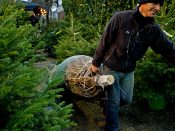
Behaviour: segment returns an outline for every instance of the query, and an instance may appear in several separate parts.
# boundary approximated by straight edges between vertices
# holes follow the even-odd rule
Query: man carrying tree
[[[111,131],[119,131],[119,118],[118,116],[119,106],[130,103],[132,99],[134,86],[134,70],[136,65],[136,61],[142,58],[145,53],[150,46],[156,53],[161,54],[165,58],[174,64],[175,64],[175,47],[172,42],[168,40],[165,34],[155,22],[154,18],[159,11],[164,2],[163,0],[139,0],[139,3],[135,10],[131,11],[122,11],[115,13],[113,17],[111,18],[102,35],[101,39],[97,48],[90,68],[92,72],[96,73],[100,73],[100,66],[103,65],[104,71],[108,73],[108,74],[112,74],[115,78],[115,82],[111,87],[107,88],[107,94],[108,100],[106,108],[106,130]]]

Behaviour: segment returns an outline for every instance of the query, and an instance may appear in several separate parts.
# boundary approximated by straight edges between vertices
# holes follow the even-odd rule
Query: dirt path
[[[135,105],[133,103],[133,105],[122,107],[120,111],[120,131],[175,131],[175,114],[172,112],[167,112],[169,111],[163,112],[157,112],[145,111],[140,109]],[[101,120],[104,119],[104,115],[101,112],[101,107],[100,107],[98,102],[91,102],[80,100],[75,102],[76,105],[74,117],[77,122],[79,126],[71,130],[76,131],[105,131],[103,127],[102,126],[104,125],[104,121]]]

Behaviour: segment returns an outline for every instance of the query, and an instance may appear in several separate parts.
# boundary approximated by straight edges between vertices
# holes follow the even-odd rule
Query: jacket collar
[[[133,22],[131,23],[135,23],[133,24],[137,26],[137,31],[141,30],[143,28],[147,25],[153,25],[155,22],[154,18],[148,17],[144,17],[139,11],[139,7],[137,7],[132,11],[132,15],[131,15]]]

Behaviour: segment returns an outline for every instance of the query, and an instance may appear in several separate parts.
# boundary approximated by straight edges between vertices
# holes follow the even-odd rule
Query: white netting
[[[76,55],[78,56],[73,56],[68,58],[56,67],[55,66],[54,72],[52,76],[52,80],[59,78],[63,78],[64,76],[64,82],[65,82],[67,86],[66,87],[74,93],[81,96],[88,97],[92,97],[96,95],[102,90],[100,86],[96,83],[92,74],[89,69],[90,66],[92,61],[92,57],[87,56],[83,55]]]
[[[75,59],[77,60],[69,64],[67,69],[66,72],[65,79],[66,77],[66,82],[72,92],[81,96],[90,97],[92,97],[98,94],[101,88],[97,85],[91,72],[89,69],[90,65],[91,65],[92,59],[91,57],[81,57],[77,59]]]

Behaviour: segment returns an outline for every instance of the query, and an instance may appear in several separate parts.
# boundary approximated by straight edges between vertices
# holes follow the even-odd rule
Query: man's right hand
[[[90,71],[91,71],[95,74],[101,73],[100,72],[100,67],[97,67],[93,65],[90,66]]]

